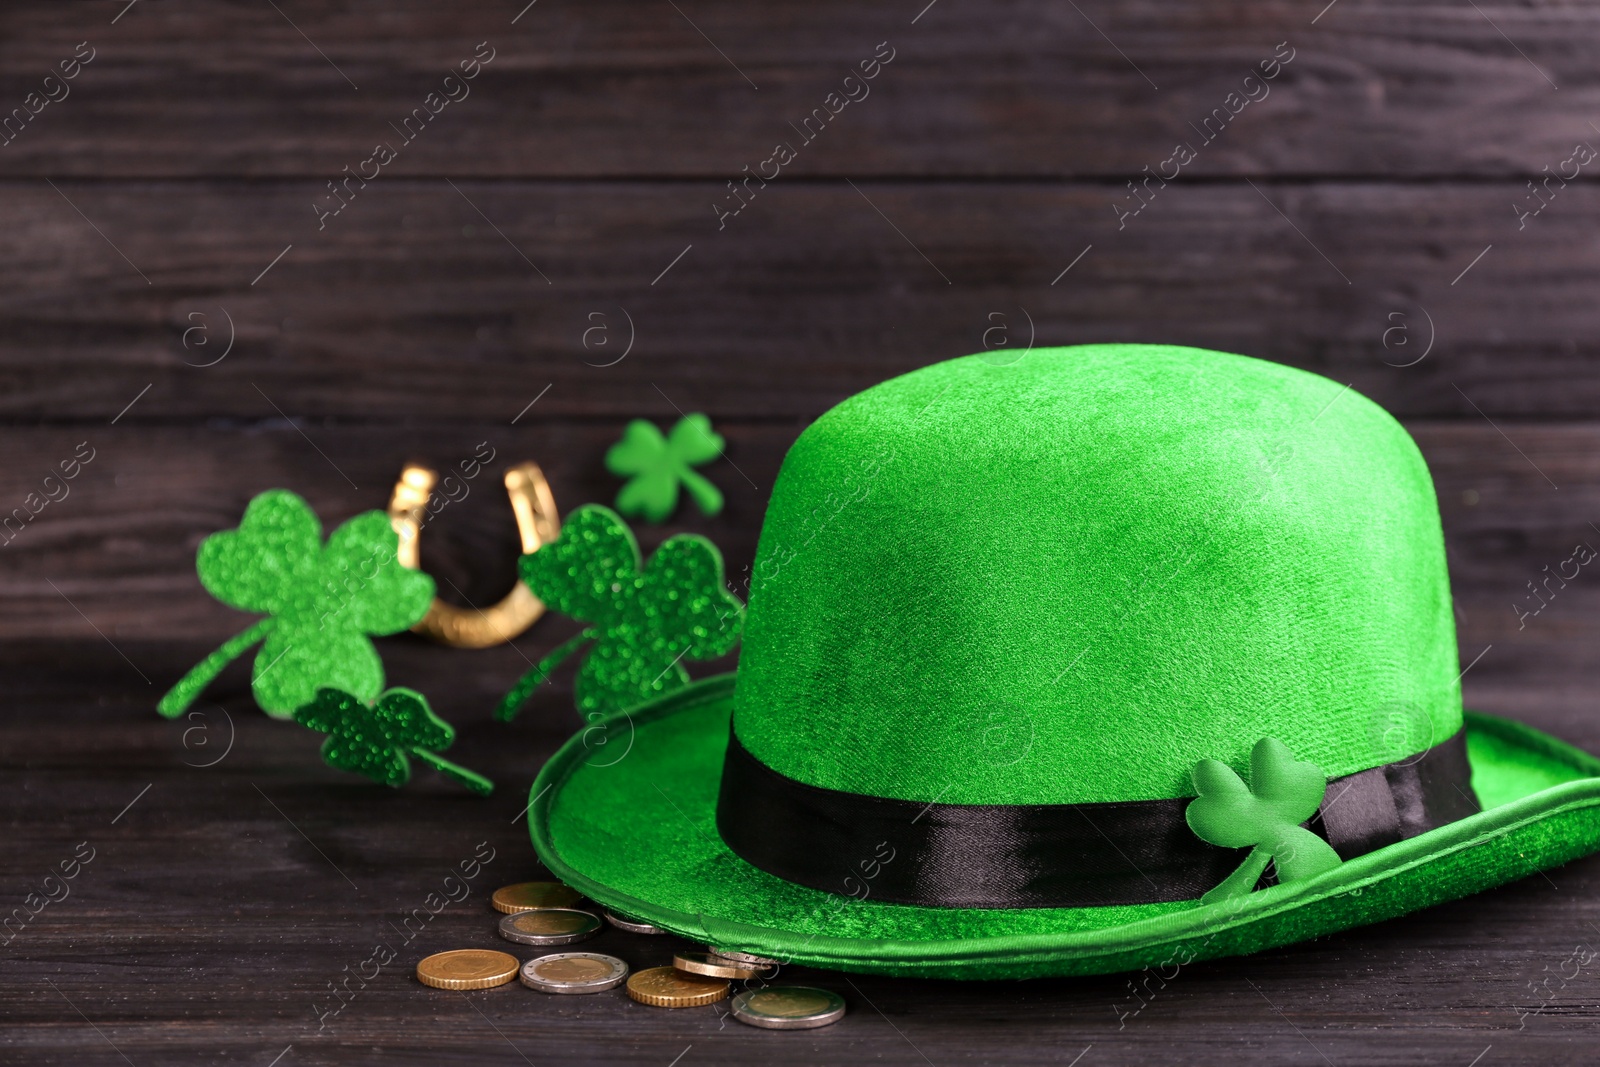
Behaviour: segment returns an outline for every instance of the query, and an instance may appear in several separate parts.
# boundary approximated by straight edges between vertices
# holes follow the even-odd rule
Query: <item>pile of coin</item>
[[[519,979],[528,988],[555,994],[591,994],[614,988],[626,981],[626,995],[641,1004],[670,1008],[703,1006],[727,999],[733,980],[758,979],[778,966],[778,961],[729,950],[684,951],[676,953],[672,964],[631,973],[625,961],[602,953],[562,951],[521,962],[507,952],[466,949],[436,953],[417,963],[417,980],[436,988],[458,990],[493,988]],[[566,946],[597,936],[606,926],[596,914],[578,907],[583,896],[559,882],[531,882],[501,887],[491,897],[492,906],[505,915],[498,925],[501,937],[523,945]],[[828,1025],[845,1015],[845,1000],[829,990],[794,986],[764,986],[739,992],[731,1001],[731,1015],[749,1025],[772,1029],[806,1029]],[[606,910],[605,920],[619,929],[640,934],[666,934],[667,930]]]

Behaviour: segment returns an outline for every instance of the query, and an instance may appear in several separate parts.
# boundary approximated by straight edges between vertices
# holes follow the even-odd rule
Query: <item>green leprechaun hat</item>
[[[786,458],[768,509],[752,574],[741,667],[610,718],[603,752],[587,729],[547,763],[534,786],[529,825],[538,854],[557,876],[609,908],[720,948],[843,970],[967,978],[1096,973],[1256,951],[1387,918],[1494,886],[1600,849],[1600,761],[1520,724],[1463,712],[1445,553],[1431,478],[1413,441],[1391,416],[1344,385],[1269,362],[1196,349],[1134,344],[1034,350],[1008,366],[972,356],[923,368],[848,399],[805,430]]]

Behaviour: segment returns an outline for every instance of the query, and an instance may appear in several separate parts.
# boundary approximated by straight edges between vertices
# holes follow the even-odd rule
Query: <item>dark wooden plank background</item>
[[[1128,977],[965,985],[796,973],[845,993],[852,1015],[812,1034],[760,1033],[701,1010],[647,1010],[618,995],[554,999],[515,988],[463,996],[420,989],[408,969],[427,950],[496,943],[486,892],[539,872],[515,815],[539,763],[579,723],[559,682],[510,728],[487,715],[507,682],[567,633],[556,620],[495,651],[452,652],[400,637],[383,648],[392,680],[422,687],[461,729],[458,755],[502,784],[483,802],[426,775],[396,796],[321,766],[315,736],[254,712],[236,667],[189,719],[167,724],[151,710],[158,693],[241,619],[203,596],[192,570],[193,547],[267,486],[296,488],[331,522],[382,504],[405,459],[452,463],[488,441],[497,460],[429,529],[424,556],[457,600],[491,600],[510,582],[514,534],[496,479],[506,463],[537,459],[565,507],[615,494],[600,457],[628,418],[705,410],[729,439],[728,458],[709,469],[729,503],[714,521],[686,512],[644,540],[691,528],[716,538],[740,578],[784,450],[829,405],[892,374],[988,346],[1139,340],[1199,344],[1274,359],[1347,381],[1404,420],[1433,467],[1449,546],[1467,698],[1600,752],[1600,591],[1586,572],[1523,626],[1512,604],[1580,539],[1600,546],[1600,204],[1590,174],[1532,189],[1583,144],[1600,145],[1600,10],[1579,4],[1303,2],[778,4],[620,0],[607,4],[100,0],[0,8],[0,120],[73,54],[94,56],[48,106],[0,138],[0,515],[15,507],[84,442],[95,454],[69,491],[0,548],[0,912],[19,905],[81,841],[96,851],[70,892],[0,947],[0,1061],[22,1063],[714,1063],[1360,1063],[1593,1062],[1600,976],[1568,963],[1575,946],[1600,946],[1600,861],[1591,860],[1414,917],[1243,960],[1192,965],[1137,1008]],[[327,989],[485,840],[497,858],[379,980],[319,1027]],[[356,164],[483,42],[494,56],[476,80],[323,226],[328,183]],[[1293,52],[1269,90],[1203,145],[1193,130],[1261,60]],[[812,144],[792,130],[863,59],[894,57]],[[720,227],[714,205],[781,140],[799,146],[795,161]],[[1127,183],[1192,142],[1198,157],[1134,216]],[[671,942],[611,933],[595,944],[643,966],[665,960]]]

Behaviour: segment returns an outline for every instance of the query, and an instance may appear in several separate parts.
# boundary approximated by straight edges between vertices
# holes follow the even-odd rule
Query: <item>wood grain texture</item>
[[[583,502],[613,500],[622,482],[603,469],[604,451],[621,436],[622,424],[553,423],[531,416],[519,426],[397,428],[292,426],[284,422],[235,429],[106,427],[95,430],[61,427],[10,435],[32,446],[10,450],[15,468],[0,476],[17,504],[86,439],[96,452],[59,502],[49,503],[0,550],[0,617],[17,627],[10,635],[92,636],[95,626],[113,640],[197,637],[238,625],[244,617],[208,599],[194,575],[194,553],[202,536],[237,524],[250,497],[274,485],[305,495],[328,529],[359,512],[384,507],[403,463],[416,458],[445,473],[479,453],[481,442],[495,450],[494,460],[443,505],[422,535],[423,565],[439,576],[442,595],[459,603],[493,603],[510,587],[518,552],[514,522],[501,479],[507,467],[531,458],[546,471],[563,515]],[[670,526],[639,525],[640,541],[648,552],[671,532],[692,528],[713,538],[726,555],[730,583],[745,582],[762,512],[782,455],[799,427],[722,425],[729,457],[701,469],[723,488],[727,506],[709,521],[685,498]]]
[[[151,384],[126,422],[277,417],[494,422],[510,419],[548,384],[541,413],[612,417],[702,409],[715,417],[809,419],[855,391],[927,363],[992,347],[1130,340],[1190,344],[1270,358],[1346,381],[1402,417],[1458,416],[1593,418],[1600,410],[1600,261],[1590,245],[1600,218],[1600,191],[1572,183],[1519,232],[1512,183],[1415,187],[1365,183],[1217,185],[1173,183],[1118,227],[1132,194],[1094,185],[773,183],[719,231],[709,185],[418,182],[377,179],[319,232],[312,183],[9,183],[0,253],[0,418],[107,421]]]
[[[500,783],[483,801],[426,772],[398,793],[326,769],[314,734],[254,711],[244,663],[230,667],[185,720],[156,717],[156,696],[246,618],[208,599],[193,573],[194,547],[270,485],[300,490],[329,524],[382,504],[403,461],[451,465],[489,443],[497,458],[423,535],[424,563],[456,603],[496,600],[510,583],[516,548],[499,472],[526,457],[544,465],[563,510],[616,493],[601,458],[628,418],[708,411],[730,445],[708,473],[728,496],[725,513],[642,531],[648,549],[669,531],[696,529],[719,543],[740,588],[782,455],[803,427],[837,401],[898,373],[983,348],[1125,340],[1202,345],[1275,359],[1346,382],[1402,417],[1430,461],[1444,518],[1467,706],[1515,717],[1600,753],[1600,581],[1589,567],[1559,586],[1545,578],[1581,542],[1600,547],[1600,200],[1588,178],[1527,187],[1600,136],[1599,11],[1575,3],[1010,0],[895,5],[523,0],[148,0],[58,5],[25,0],[0,6],[0,519],[86,443],[95,457],[0,550],[0,918],[12,912],[81,841],[97,851],[64,898],[0,941],[0,1062],[71,1065],[255,1064],[918,1064],[1544,1064],[1594,1060],[1600,974],[1570,965],[1575,946],[1600,949],[1600,857],[1393,922],[1177,974],[975,985],[786,972],[842,992],[851,1008],[843,1023],[811,1034],[752,1031],[710,1009],[650,1010],[622,996],[548,997],[518,987],[463,995],[423,989],[409,976],[418,957],[447,947],[500,947],[486,893],[539,873],[518,815],[534,772],[578,722],[563,671],[511,726],[488,719],[504,687],[575,625],[549,618],[507,647],[462,653],[404,635],[382,641],[390,683],[419,687],[462,732],[450,755]],[[495,855],[470,890],[407,942],[397,928],[482,841]],[[883,41],[895,58],[812,139],[795,129]],[[1196,129],[1282,41],[1295,58],[1214,137]],[[494,59],[414,137],[395,130],[484,41]],[[334,1016],[328,991],[385,940],[400,958]],[[591,944],[642,967],[665,962],[680,942],[609,932]],[[728,182],[760,167],[783,140],[796,154],[735,216]],[[1197,151],[1171,184],[1128,188],[1181,140]],[[399,147],[376,177],[329,191],[383,140]],[[65,86],[43,79],[83,43],[94,55]]]
[[[498,885],[539,876],[517,815],[536,767],[578,723],[566,692],[549,690],[511,727],[487,721],[493,688],[459,667],[468,654],[507,672],[517,668],[508,649],[475,654],[431,649],[419,642],[404,655],[406,682],[426,688],[462,731],[450,755],[496,778],[497,794],[482,801],[427,773],[398,793],[327,770],[316,758],[317,735],[253,711],[237,671],[194,719],[163,723],[117,656],[98,643],[9,643],[0,649],[12,710],[0,724],[0,816],[9,857],[0,874],[0,902],[16,907],[82,841],[96,851],[61,902],[49,905],[0,951],[0,1023],[7,1063],[151,1065],[225,1061],[292,1064],[667,1064],[832,1063],[1063,1065],[1092,1045],[1081,1065],[1317,1063],[1468,1063],[1490,1045],[1497,1064],[1579,1063],[1594,1037],[1597,979],[1588,969],[1563,981],[1575,945],[1598,945],[1600,858],[1405,918],[1249,958],[1190,965],[1165,981],[1133,975],[1001,983],[918,982],[787,968],[781,979],[838,989],[851,1006],[845,1020],[823,1031],[779,1034],[722,1020],[720,1008],[668,1011],[637,1006],[619,991],[588,997],[543,996],[517,986],[466,995],[424,989],[410,975],[422,955],[452,947],[503,948],[485,895]],[[462,902],[446,907],[408,942],[401,925],[483,841],[495,852]],[[642,967],[666,962],[683,941],[608,932],[586,945]],[[399,956],[335,1015],[328,985],[356,969],[381,941]],[[163,643],[128,647],[156,670],[177,670],[203,646]],[[1552,975],[1553,998],[1529,988]],[[1593,724],[1579,740],[1600,747]]]
[[[448,469],[489,443],[496,460],[466,486],[465,499],[446,506],[423,536],[424,560],[452,601],[487,604],[504,594],[516,554],[513,521],[498,479],[506,466],[529,457],[545,467],[563,512],[587,500],[610,501],[620,483],[601,463],[606,446],[621,435],[622,423],[528,417],[516,426],[470,427],[424,423],[393,428],[276,420],[241,427],[65,426],[9,431],[8,469],[0,470],[0,500],[15,506],[85,440],[96,452],[60,502],[50,503],[0,551],[0,638],[95,639],[97,629],[112,641],[200,640],[243,627],[245,617],[208,599],[193,574],[194,551],[204,534],[236,525],[250,496],[270,486],[290,487],[305,495],[329,527],[362,510],[384,506],[401,464],[414,457]],[[1411,424],[1437,483],[1455,596],[1463,666],[1488,643],[1496,646],[1469,675],[1473,683],[1494,684],[1497,700],[1533,685],[1570,715],[1589,707],[1600,676],[1593,650],[1600,641],[1600,581],[1588,569],[1548,597],[1548,607],[1525,619],[1512,607],[1536,608],[1526,583],[1542,581],[1582,540],[1600,548],[1590,515],[1600,519],[1600,428],[1593,424],[1490,423],[1476,420]],[[725,552],[730,583],[743,589],[765,505],[784,454],[802,423],[733,422],[719,426],[728,441],[726,458],[705,469],[726,494],[726,510],[706,520],[685,500],[669,525],[639,528],[647,551],[669,532],[690,528],[710,536]],[[554,637],[534,641],[540,652],[554,645]]]
[[[1600,15],[1588,5],[1342,2],[1318,19],[1319,5],[1288,2],[1178,4],[1007,0],[979,5],[751,5],[722,0],[673,6],[641,0],[587,6],[537,5],[511,23],[524,4],[484,0],[447,6],[365,0],[278,3],[145,1],[117,22],[99,5],[8,4],[0,19],[0,103],[14,107],[86,39],[96,54],[59,104],[48,104],[0,154],[0,174],[134,177],[312,175],[320,182],[355,164],[484,40],[496,54],[459,103],[447,105],[400,166],[408,173],[468,177],[734,177],[758,161],[885,41],[895,56],[798,166],[807,175],[1130,176],[1161,159],[1280,45],[1294,58],[1196,166],[1205,174],[1417,177],[1536,174],[1590,136],[1600,91],[1585,45],[1600,29]]]

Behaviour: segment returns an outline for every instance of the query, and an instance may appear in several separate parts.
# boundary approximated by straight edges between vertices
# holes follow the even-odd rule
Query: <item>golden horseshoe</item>
[[[410,629],[441,643],[459,648],[484,648],[503,643],[524,632],[546,609],[520,579],[501,601],[485,609],[463,608],[435,598],[425,616]],[[530,553],[558,537],[560,522],[552,491],[540,468],[530,461],[507,470],[503,480],[516,518],[523,553]],[[407,568],[420,569],[419,541],[425,511],[438,478],[437,471],[417,464],[407,464],[395,485],[387,513],[398,536],[397,560]]]

